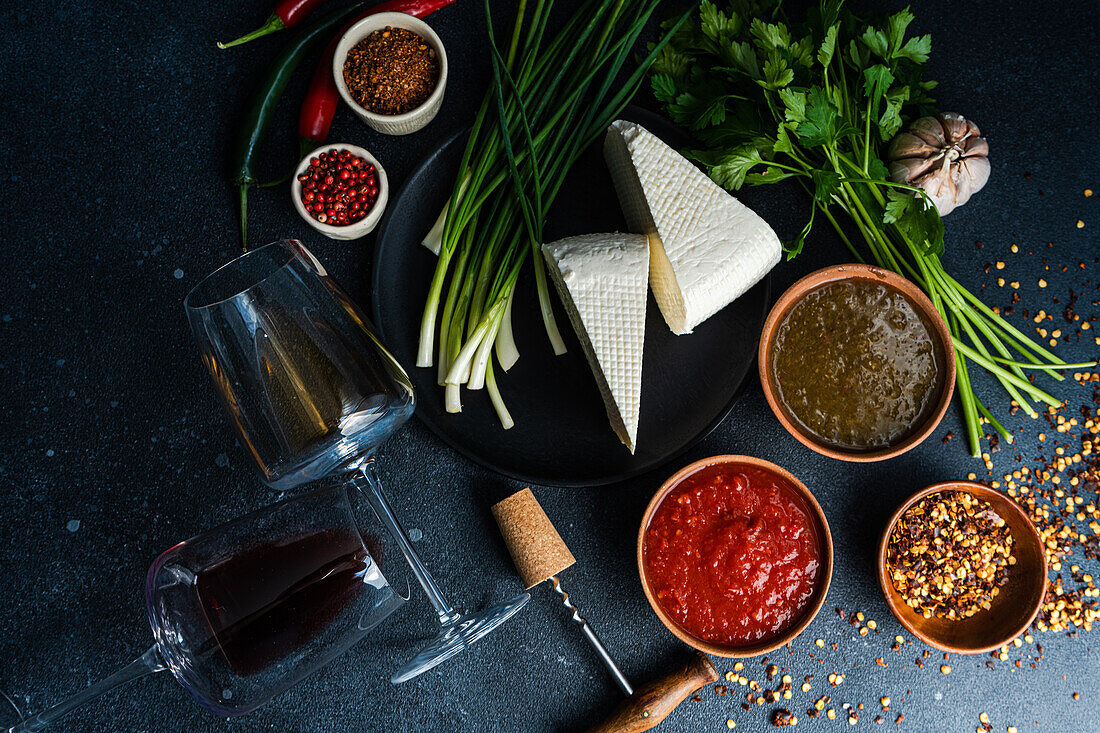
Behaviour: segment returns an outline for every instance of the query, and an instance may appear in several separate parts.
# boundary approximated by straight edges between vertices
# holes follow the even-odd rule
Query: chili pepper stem
[[[239,211],[242,247],[244,252],[248,252],[247,237],[247,195],[249,184],[241,183],[239,186]]]
[[[225,49],[244,44],[261,37],[277,32],[286,28],[286,26],[282,19],[273,13],[265,21],[260,27],[240,37],[229,42],[217,42],[218,49]]]
[[[259,188],[268,188],[278,186],[287,182],[295,172],[292,171],[279,178],[268,182],[254,184]]]

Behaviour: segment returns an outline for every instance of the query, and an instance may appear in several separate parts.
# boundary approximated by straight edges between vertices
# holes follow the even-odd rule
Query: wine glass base
[[[530,598],[530,594],[525,593],[512,599],[477,613],[462,616],[453,625],[446,627],[425,647],[412,659],[391,676],[390,681],[394,684],[405,682],[429,670],[456,655],[510,618],[522,608]]]

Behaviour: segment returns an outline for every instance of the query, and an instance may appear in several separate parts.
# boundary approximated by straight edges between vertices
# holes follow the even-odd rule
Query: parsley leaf
[[[914,245],[922,247],[925,255],[941,255],[944,251],[944,229],[942,220],[935,206],[923,197],[912,193],[892,188],[888,190],[888,198],[883,218],[883,223],[896,225],[899,230],[905,234]]]
[[[905,32],[907,28],[914,18],[908,7],[890,16],[887,20],[887,30],[889,37],[888,43],[891,50],[896,50],[901,48]]]
[[[826,205],[832,203],[832,197],[839,191],[842,178],[836,171],[821,170],[814,169],[811,174],[814,185],[814,200]]]
[[[735,12],[728,16],[720,10],[711,1],[707,0],[700,5],[700,27],[703,34],[709,39],[720,46],[727,43],[740,32],[741,25],[740,19]]]
[[[839,28],[839,24],[834,24],[829,28],[823,41],[818,51],[817,58],[822,67],[828,67],[834,55]]]
[[[757,40],[756,46],[765,52],[773,50],[788,48],[791,44],[791,38],[787,27],[783,24],[773,24],[764,22],[759,18],[755,18],[750,27],[750,32]]]
[[[657,55],[651,67],[653,73],[668,76],[676,80],[682,80],[686,76],[690,63],[690,57],[686,54],[676,50],[671,43],[665,45]]]
[[[931,51],[931,35],[924,35],[924,36],[912,38],[895,52],[895,56],[901,58],[905,58],[919,64],[924,63],[928,58]]]
[[[795,131],[801,142],[808,147],[828,145],[847,135],[856,133],[855,128],[840,116],[838,107],[822,87],[814,86],[809,89],[806,100],[805,120],[800,123]]]
[[[709,167],[710,177],[721,186],[728,189],[737,190],[742,186],[749,171],[754,167],[764,162],[759,150],[755,144],[747,143],[736,147],[718,156]]]
[[[651,79],[651,83],[654,95],[657,100],[663,103],[669,104],[674,102],[678,96],[677,91],[677,85],[671,76],[667,74],[654,74]]]
[[[884,32],[872,27],[867,27],[861,37],[863,44],[874,54],[885,60],[890,58],[889,53],[889,43]]]
[[[757,82],[769,90],[778,90],[790,84],[794,77],[794,71],[787,67],[786,63],[778,54],[772,53],[766,61],[764,67],[764,79]]]
[[[864,92],[871,101],[873,106],[877,106],[878,102],[894,80],[894,76],[888,68],[880,63],[864,69]]]
[[[795,149],[793,144],[790,139],[788,130],[792,127],[788,124],[780,124],[777,131],[777,137],[773,145],[773,151],[776,153],[782,153],[793,154]]]
[[[751,172],[745,175],[745,184],[750,185],[762,185],[776,183],[782,180],[799,175],[798,173],[774,166],[769,166],[762,172]]]
[[[745,73],[752,79],[758,79],[760,76],[760,69],[758,59],[756,53],[752,47],[748,42],[743,41],[731,44],[728,49],[729,55],[733,64],[741,71]]]
[[[910,89],[907,85],[889,90],[884,97],[886,104],[882,114],[877,124],[882,142],[889,142],[901,128],[903,121],[901,114],[902,107],[909,101]]]
[[[783,103],[785,110],[785,116],[786,120],[797,124],[805,120],[806,94],[788,87],[783,89],[779,90],[778,95]]]

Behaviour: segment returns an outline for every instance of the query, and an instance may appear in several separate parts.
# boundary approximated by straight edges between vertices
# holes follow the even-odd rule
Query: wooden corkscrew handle
[[[681,668],[636,689],[633,695],[625,700],[603,721],[586,733],[638,733],[652,729],[665,719],[683,700],[700,688],[719,679],[718,672],[708,657],[700,652],[696,652],[691,660]]]

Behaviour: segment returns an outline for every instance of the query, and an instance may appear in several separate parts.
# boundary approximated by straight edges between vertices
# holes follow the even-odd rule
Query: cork
[[[497,522],[521,579],[528,589],[559,573],[575,563],[575,559],[528,487],[523,490],[493,505],[491,510]]]

